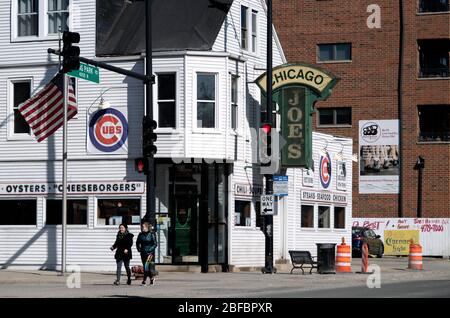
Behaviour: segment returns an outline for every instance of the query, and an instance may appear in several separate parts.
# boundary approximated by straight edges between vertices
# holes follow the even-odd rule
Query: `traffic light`
[[[148,158],[136,158],[135,161],[135,168],[138,173],[142,173],[147,174],[149,171],[149,165]]]
[[[271,162],[271,157],[272,153],[271,148],[271,137],[272,125],[268,123],[263,123],[261,126],[260,130],[259,147],[260,161],[262,166],[270,166]]]
[[[67,73],[74,70],[78,70],[80,67],[80,47],[71,45],[74,43],[79,43],[80,39],[80,34],[75,32],[63,31],[63,48],[61,53],[63,57],[63,73]]]
[[[147,116],[144,116],[143,121],[143,156],[146,157],[150,157],[156,154],[157,150],[157,148],[154,144],[154,143],[157,139],[157,135],[153,132],[157,128],[157,124],[156,121],[151,119]]]

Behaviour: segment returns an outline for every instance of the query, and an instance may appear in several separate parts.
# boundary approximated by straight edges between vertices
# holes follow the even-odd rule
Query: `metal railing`
[[[427,78],[446,77],[450,77],[450,68],[448,67],[442,67],[434,68],[422,67],[420,68],[419,77],[422,78]]]
[[[441,12],[445,12],[450,11],[450,1],[448,0],[421,0],[420,3],[419,7],[419,11],[420,13]]]

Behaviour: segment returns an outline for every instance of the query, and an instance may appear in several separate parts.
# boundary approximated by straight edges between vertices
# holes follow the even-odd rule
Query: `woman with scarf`
[[[147,222],[144,222],[141,227],[141,232],[138,236],[136,243],[137,250],[140,252],[143,265],[144,269],[144,277],[141,285],[145,287],[146,283],[147,277],[150,277],[150,285],[154,285],[155,279],[154,274],[154,264],[155,250],[157,246],[157,242],[155,233],[153,231],[153,226]]]
[[[131,248],[133,244],[133,237],[134,235],[128,232],[128,228],[126,224],[119,224],[119,230],[117,234],[115,243],[111,248],[112,252],[115,248],[116,250],[115,257],[117,265],[115,285],[120,285],[121,271],[122,267],[122,263],[124,264],[128,278],[127,283],[129,286],[131,283],[131,271],[129,265],[132,258],[132,252]]]

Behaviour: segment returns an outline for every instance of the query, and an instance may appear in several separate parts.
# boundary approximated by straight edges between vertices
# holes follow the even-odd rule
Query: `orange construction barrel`
[[[408,268],[410,269],[419,270],[423,270],[422,253],[422,246],[419,244],[410,244],[409,249],[409,261]]]
[[[342,244],[337,246],[336,261],[336,272],[351,272],[351,247],[350,245],[346,245],[344,236],[342,239]]]

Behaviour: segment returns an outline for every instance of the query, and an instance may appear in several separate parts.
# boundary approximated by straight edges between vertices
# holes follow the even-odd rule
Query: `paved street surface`
[[[408,258],[387,257],[382,259],[369,259],[369,265],[376,264],[380,266],[381,274],[380,278],[381,288],[367,288],[367,282],[369,278],[374,285],[377,279],[374,275],[360,274],[356,273],[360,268],[360,259],[353,259],[353,273],[320,275],[315,273],[311,275],[291,274],[284,270],[274,275],[264,275],[258,272],[218,273],[185,273],[161,272],[155,286],[140,287],[140,281],[134,280],[130,286],[125,285],[125,276],[122,280],[123,285],[115,286],[111,283],[116,279],[114,273],[81,273],[81,288],[68,288],[66,284],[66,278],[59,276],[56,272],[42,271],[32,271],[0,270],[0,297],[125,297],[179,297],[186,298],[207,297],[230,298],[238,297],[242,298],[249,297],[263,298],[284,297],[415,297],[450,297],[450,261],[446,259],[424,259],[424,271],[417,271],[407,270]]]

